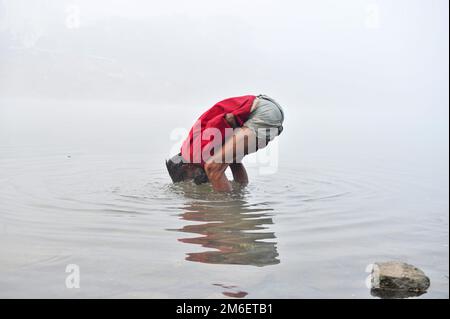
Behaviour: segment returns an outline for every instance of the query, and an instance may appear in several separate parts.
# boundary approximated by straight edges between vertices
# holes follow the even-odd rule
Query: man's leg
[[[231,163],[240,163],[245,155],[256,152],[256,136],[253,130],[245,127],[236,130],[235,134],[225,142],[220,151],[208,160],[205,165],[205,171],[215,191],[231,191],[232,187],[225,174],[226,170]]]

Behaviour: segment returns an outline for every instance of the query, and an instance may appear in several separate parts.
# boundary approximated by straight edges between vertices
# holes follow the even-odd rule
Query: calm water
[[[162,163],[171,148],[170,132],[177,127],[187,127],[203,109],[168,106],[155,111],[154,106],[129,103],[39,101],[33,100],[1,100],[0,108],[0,297],[213,298],[373,298],[365,285],[367,265],[377,261],[398,260],[409,262],[423,269],[431,279],[432,287],[422,298],[449,298],[448,221],[448,122],[429,122],[419,115],[363,113],[356,110],[322,111],[306,106],[302,109],[287,109],[285,131],[279,140],[279,158],[276,174],[261,174],[259,166],[249,163],[250,185],[231,194],[214,194],[208,185],[198,187],[191,184],[172,185]],[[69,263],[80,266],[80,289],[66,289],[65,282]]]

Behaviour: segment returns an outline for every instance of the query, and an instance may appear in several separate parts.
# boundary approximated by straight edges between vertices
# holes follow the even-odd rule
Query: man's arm
[[[243,164],[241,163],[233,163],[229,165],[231,166],[230,167],[233,175],[234,181],[242,185],[248,185],[248,176],[245,168]]]
[[[241,162],[244,156],[255,151],[248,148],[246,141],[251,138],[256,138],[255,133],[250,129],[245,127],[238,130],[222,147],[220,152],[216,154],[206,162],[204,168],[209,180],[211,183],[214,190],[219,191],[231,191],[232,187],[225,175],[225,170],[232,165],[236,165],[233,175],[238,182],[245,182],[247,179],[245,169],[242,164],[232,164],[230,165],[224,161],[227,157],[227,154],[233,154],[233,163]],[[244,150],[243,154],[234,152],[235,150],[243,148]]]

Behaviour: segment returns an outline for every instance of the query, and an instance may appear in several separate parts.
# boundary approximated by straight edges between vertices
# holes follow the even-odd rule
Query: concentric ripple
[[[58,294],[67,263],[81,264],[92,287],[84,291],[85,296],[126,296],[130,294],[158,296],[183,296],[183,292],[200,297],[218,282],[226,286],[239,285],[249,297],[258,296],[257,283],[245,285],[246,278],[251,276],[245,269],[266,269],[262,274],[270,274],[281,290],[273,293],[279,296],[294,295],[289,284],[308,289],[299,295],[327,295],[324,290],[337,294],[339,289],[332,285],[340,275],[352,282],[344,291],[366,292],[365,286],[354,287],[365,276],[358,271],[377,258],[390,259],[433,255],[446,240],[446,234],[441,226],[446,220],[421,217],[414,209],[414,202],[404,200],[411,194],[413,176],[405,181],[404,177],[396,179],[390,171],[350,172],[341,169],[281,166],[276,175],[260,176],[255,168],[250,168],[251,185],[244,188],[238,187],[230,194],[215,194],[209,185],[197,186],[191,183],[171,184],[163,165],[152,163],[144,156],[130,160],[125,156],[90,156],[78,153],[0,161],[1,238],[3,243],[0,254],[2,260],[0,282],[12,289],[24,286],[31,276],[43,274],[43,279],[52,289],[46,291],[43,286],[34,288],[35,295]],[[196,289],[181,282],[201,269],[207,278],[208,286]],[[408,243],[415,240],[415,234],[427,234],[433,230],[433,236],[427,238],[427,245],[417,245],[412,251]],[[223,267],[242,267],[243,277],[238,282],[230,280],[233,269]],[[218,267],[228,280],[219,277],[210,266]],[[296,267],[300,267],[302,284],[296,282]],[[265,279],[259,278],[261,286]]]

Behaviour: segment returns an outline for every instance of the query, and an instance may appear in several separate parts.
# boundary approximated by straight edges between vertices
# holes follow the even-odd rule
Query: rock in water
[[[386,262],[384,263],[374,263],[372,271],[372,294],[381,297],[385,296],[388,297],[403,297],[418,296],[426,292],[430,285],[430,281],[423,271],[411,265],[400,262]]]

